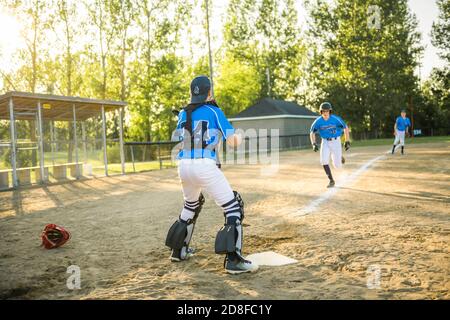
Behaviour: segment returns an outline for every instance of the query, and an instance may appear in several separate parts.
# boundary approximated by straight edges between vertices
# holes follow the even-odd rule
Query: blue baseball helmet
[[[323,102],[320,106],[319,110],[321,114],[323,112],[321,111],[327,110],[331,112],[333,108],[332,107],[331,103],[327,102]]]

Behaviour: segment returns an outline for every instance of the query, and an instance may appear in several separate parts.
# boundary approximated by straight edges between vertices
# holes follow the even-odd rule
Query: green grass
[[[154,161],[150,162],[135,162],[135,171],[138,172],[149,171],[154,170],[158,170],[160,169],[160,165],[159,161]],[[109,164],[108,167],[108,172],[111,174],[120,174],[121,172],[121,164]],[[133,168],[133,164],[129,162],[128,162],[126,163],[125,164],[125,172],[128,173],[132,173],[134,172]],[[173,167],[176,165],[170,161],[163,161],[162,163],[162,167],[164,168],[168,168]]]
[[[406,138],[405,143],[408,144],[429,143],[450,142],[450,136],[437,136],[433,137],[422,137]],[[369,140],[353,141],[351,145],[353,147],[379,146],[384,145],[392,145],[394,141],[394,137],[390,138],[392,139],[377,139]]]

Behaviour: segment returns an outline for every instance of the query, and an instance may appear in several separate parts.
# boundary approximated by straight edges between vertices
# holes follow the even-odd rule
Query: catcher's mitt
[[[42,240],[42,244],[41,245],[45,247],[47,249],[51,249],[56,248],[63,245],[64,244],[70,239],[70,233],[62,227],[54,224],[50,224],[46,225],[41,235]]]

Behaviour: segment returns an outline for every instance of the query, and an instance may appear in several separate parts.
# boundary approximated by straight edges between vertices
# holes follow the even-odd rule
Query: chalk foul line
[[[310,202],[308,205],[302,208],[297,211],[290,214],[290,216],[302,216],[310,214],[317,210],[320,205],[325,202],[331,198],[339,191],[339,187],[344,187],[354,182],[359,176],[365,172],[376,162],[386,157],[386,155],[384,154],[371,159],[362,166],[350,175],[346,177],[342,180],[337,182],[336,186],[329,189],[319,197]],[[385,153],[389,153],[389,151]]]

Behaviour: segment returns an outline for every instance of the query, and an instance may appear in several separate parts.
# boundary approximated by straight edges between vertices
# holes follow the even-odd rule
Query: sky
[[[438,18],[438,9],[435,0],[409,0],[409,4],[412,11],[417,17],[419,24],[418,28],[422,36],[422,44],[425,48],[424,54],[421,62],[421,66],[417,72],[422,80],[426,79],[430,73],[433,67],[441,67],[445,63],[437,56],[437,51],[431,43],[430,35],[432,23]],[[0,28],[1,32],[0,41],[0,71],[5,72],[12,70],[16,67],[11,57],[18,48],[24,47],[24,43],[20,40],[21,36],[20,23],[3,9],[0,3]],[[213,0],[211,9],[211,25],[212,49],[218,48],[223,40],[221,31],[226,17],[226,11],[228,0]],[[299,13],[299,25],[305,27],[305,11],[302,4],[303,0],[297,0],[297,9]],[[202,15],[200,7],[201,0],[196,8],[198,15]]]
[[[430,73],[433,67],[440,67],[444,65],[443,60],[439,58],[437,54],[437,50],[431,43],[430,33],[431,31],[433,21],[437,20],[439,12],[437,6],[436,1],[422,0],[409,0],[409,5],[411,9],[416,16],[418,20],[419,24],[418,28],[422,35],[422,44],[425,48],[424,54],[422,60],[422,65],[420,69],[420,75],[422,79],[426,78]]]

